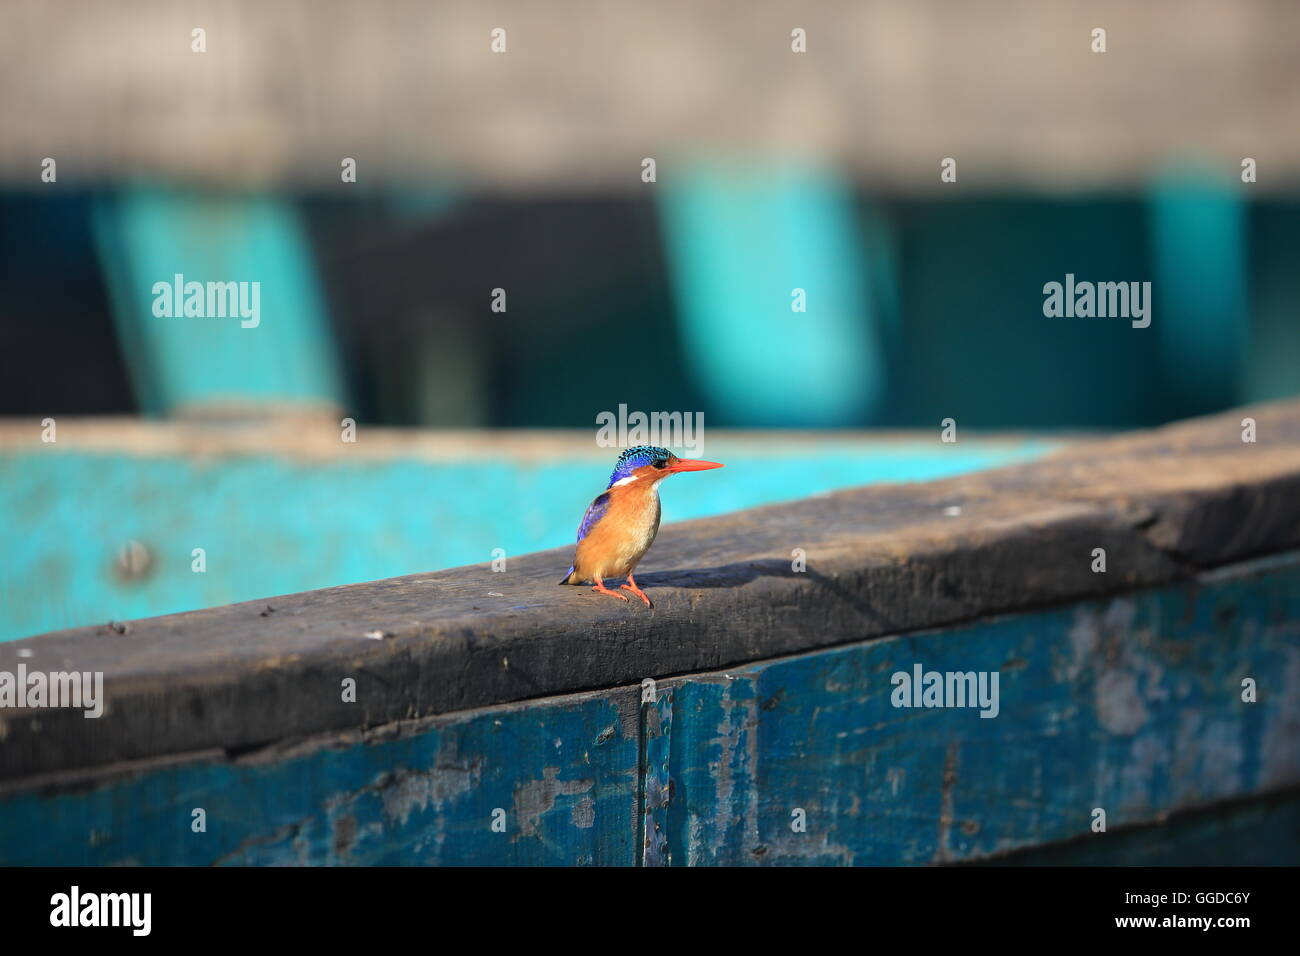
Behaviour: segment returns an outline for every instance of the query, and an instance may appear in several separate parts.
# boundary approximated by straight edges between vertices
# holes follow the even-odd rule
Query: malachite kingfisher
[[[627,449],[620,455],[605,492],[598,496],[588,508],[578,529],[574,562],[560,584],[594,583],[592,590],[627,601],[627,597],[605,586],[604,580],[626,576],[628,582],[620,587],[638,596],[648,607],[654,607],[649,598],[636,584],[632,572],[654,541],[660,524],[661,512],[657,486],[667,477],[676,473],[724,467],[720,463],[680,458],[661,447],[643,445]]]

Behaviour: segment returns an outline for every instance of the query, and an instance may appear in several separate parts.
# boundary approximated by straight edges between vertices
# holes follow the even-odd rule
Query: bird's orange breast
[[[577,545],[574,564],[577,580],[593,580],[597,577],[620,577],[631,573],[653,542],[658,530],[661,513],[656,481],[638,480],[627,485],[609,488],[609,505],[601,519]]]

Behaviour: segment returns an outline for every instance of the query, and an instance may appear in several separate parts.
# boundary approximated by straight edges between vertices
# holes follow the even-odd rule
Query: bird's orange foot
[[[620,587],[630,591],[641,599],[647,607],[653,608],[653,604],[649,598],[636,584],[632,575],[628,574],[628,582]]]
[[[596,592],[606,594],[626,601],[629,599],[624,595],[620,594],[616,591],[610,589],[605,586],[600,577],[595,577],[595,585],[590,589]]]

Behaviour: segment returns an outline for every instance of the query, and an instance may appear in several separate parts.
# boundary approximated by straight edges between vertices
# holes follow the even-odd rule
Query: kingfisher
[[[627,601],[627,596],[605,586],[605,579],[625,576],[628,582],[620,587],[635,594],[649,607],[653,607],[651,600],[637,585],[633,576],[634,569],[655,540],[662,515],[657,487],[666,477],[681,472],[722,468],[722,463],[680,458],[662,447],[643,445],[627,449],[619,457],[606,489],[587,509],[578,529],[575,557],[570,569],[559,583],[576,585],[594,581],[592,590]]]

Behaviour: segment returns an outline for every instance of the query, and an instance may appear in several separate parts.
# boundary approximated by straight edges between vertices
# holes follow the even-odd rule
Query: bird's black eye
[[[667,459],[663,458],[656,458],[652,463],[653,467],[661,470],[667,467]]]

